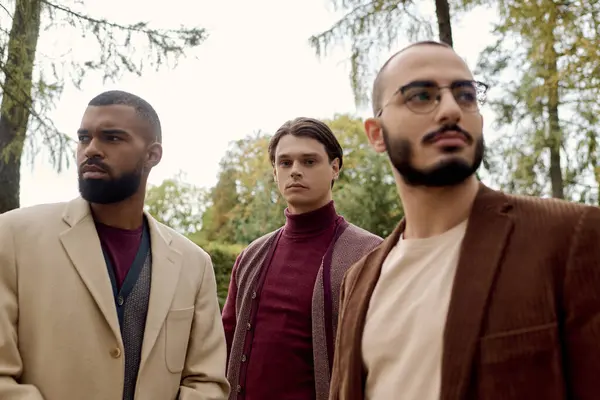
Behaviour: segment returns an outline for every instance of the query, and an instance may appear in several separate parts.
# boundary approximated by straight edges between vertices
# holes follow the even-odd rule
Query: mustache
[[[444,125],[439,129],[435,131],[429,133],[425,135],[422,139],[423,143],[429,143],[435,141],[438,137],[446,132],[451,131],[458,132],[463,135],[464,135],[470,145],[474,140],[472,135],[468,132],[456,124],[451,125]]]
[[[92,158],[88,159],[84,162],[80,164],[79,169],[83,168],[85,166],[95,166],[102,169],[103,170],[108,173],[110,172],[110,168],[105,164],[103,162],[96,158]]]

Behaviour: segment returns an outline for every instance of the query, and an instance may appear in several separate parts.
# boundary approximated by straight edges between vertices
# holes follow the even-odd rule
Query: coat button
[[[119,347],[115,348],[110,351],[110,355],[114,358],[119,358],[121,355],[121,351]]]
[[[254,299],[258,296],[257,295],[256,291],[253,291],[251,295],[251,298]]]
[[[237,388],[236,389],[239,394],[242,390],[242,389],[241,385],[237,385]]]
[[[124,298],[122,296],[118,296],[117,300],[117,304],[120,306],[122,306],[124,303]]]
[[[249,321],[247,324],[247,330],[251,330],[251,324]]]
[[[243,354],[241,358],[241,362],[246,362],[247,358],[245,354]]]

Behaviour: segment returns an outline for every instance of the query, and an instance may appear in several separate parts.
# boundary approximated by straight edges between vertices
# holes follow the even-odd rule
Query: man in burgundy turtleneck
[[[229,355],[228,374],[232,388],[230,399],[261,400],[319,400],[327,398],[335,323],[337,319],[337,292],[341,277],[347,268],[379,243],[381,239],[347,222],[336,213],[332,196],[333,182],[338,178],[343,158],[342,148],[331,130],[322,122],[307,118],[298,118],[283,125],[270,141],[269,153],[278,187],[288,206],[285,211],[286,223],[282,228],[255,241],[239,256],[233,269],[229,292],[222,316],[226,334]],[[336,244],[341,236],[351,249],[347,251]]]
[[[252,348],[252,356],[248,361],[246,384],[248,394],[257,393],[252,399],[268,399],[270,393],[290,392],[285,399],[313,399],[315,395],[312,344],[312,335],[311,306],[315,282],[322,259],[333,237],[336,225],[340,218],[336,213],[333,201],[316,210],[300,214],[292,214],[289,209],[285,211],[286,221],[262,288],[261,300],[254,323],[257,328],[254,337]],[[261,378],[268,376],[278,377],[269,385],[264,385]]]

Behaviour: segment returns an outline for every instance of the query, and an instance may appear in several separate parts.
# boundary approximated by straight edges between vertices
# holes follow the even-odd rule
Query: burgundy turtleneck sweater
[[[335,227],[340,218],[336,213],[333,201],[321,208],[305,214],[293,215],[285,211],[286,223],[265,278],[254,324],[254,336],[250,353],[248,358],[247,373],[244,385],[244,400],[310,400],[315,398],[315,387],[313,361],[311,308],[315,282],[320,265],[335,232]]]

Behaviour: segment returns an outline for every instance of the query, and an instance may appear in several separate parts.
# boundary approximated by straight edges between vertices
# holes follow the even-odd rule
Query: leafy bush
[[[195,235],[193,235],[189,238],[206,251],[210,255],[214,268],[217,285],[217,290],[220,306],[223,307],[227,296],[232,268],[235,262],[236,258],[242,251],[245,247],[244,245],[217,243],[219,242],[207,242]]]

